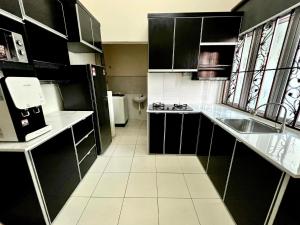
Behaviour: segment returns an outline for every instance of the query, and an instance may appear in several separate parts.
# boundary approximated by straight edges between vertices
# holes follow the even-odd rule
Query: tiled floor
[[[230,225],[234,224],[225,207],[198,160],[195,156],[161,155],[148,155],[147,150],[146,121],[130,121],[125,128],[116,128],[117,135],[104,155],[99,157],[58,216],[54,222],[54,225],[169,225]]]

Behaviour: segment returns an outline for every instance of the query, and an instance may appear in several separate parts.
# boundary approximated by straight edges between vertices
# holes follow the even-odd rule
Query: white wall
[[[191,74],[173,73],[148,73],[148,103],[161,102],[168,104],[181,103],[192,104],[207,103],[205,104],[217,103],[221,103],[223,94],[224,86],[225,81],[217,81],[205,80],[199,81],[191,80]]]
[[[42,106],[44,114],[46,114],[57,111],[61,111],[63,108],[63,106],[59,90],[57,85],[55,84],[43,84],[43,83],[41,84],[42,90],[46,100],[46,104]]]
[[[197,12],[220,11],[229,11],[241,0],[127,0],[129,1],[121,0],[80,0],[96,18],[100,21],[101,25],[102,39],[104,43],[124,43],[128,42],[139,43],[144,43],[148,42],[147,33],[148,26],[147,21],[147,13],[154,13],[177,12]]]

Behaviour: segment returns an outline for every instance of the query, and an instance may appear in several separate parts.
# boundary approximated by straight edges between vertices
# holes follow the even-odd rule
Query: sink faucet
[[[276,105],[280,106],[280,110],[282,108],[284,108],[285,111],[283,121],[281,125],[281,127],[279,131],[280,133],[284,132],[285,128],[286,120],[287,113],[287,109],[286,106],[282,105],[284,104],[278,103],[274,103],[270,102],[270,103],[263,104],[255,108],[257,109],[253,110],[251,111],[253,112],[249,112],[254,116],[257,115],[258,111],[258,109],[264,106],[271,105]]]

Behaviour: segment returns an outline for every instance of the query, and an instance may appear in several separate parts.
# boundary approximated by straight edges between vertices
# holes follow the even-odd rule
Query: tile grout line
[[[157,179],[158,181],[157,176],[157,170],[156,159],[156,155],[155,157],[155,169],[156,173],[155,171],[156,181],[156,185],[157,195],[156,199],[157,205],[157,211],[158,215],[157,213],[158,219],[158,225],[160,224],[159,215],[160,217],[159,208],[158,193],[158,183]]]
[[[119,213],[117,225],[119,225],[120,221],[121,215],[122,212],[125,199],[128,185],[131,171],[133,161],[133,157],[132,156],[131,163],[128,175],[126,186],[124,194],[123,199],[121,206],[120,213]]]

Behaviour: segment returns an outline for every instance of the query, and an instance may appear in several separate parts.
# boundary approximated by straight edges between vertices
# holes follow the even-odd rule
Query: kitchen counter
[[[52,130],[30,141],[26,142],[0,142],[0,152],[25,152],[31,150],[45,142],[63,131],[69,128],[73,125],[86,118],[92,114],[94,112],[90,111],[57,111],[59,112],[55,112],[45,115],[46,124],[52,126]]]
[[[239,119],[253,117],[249,114],[225,105],[218,104],[208,105],[200,104],[198,105],[191,105],[194,111],[162,111],[148,110],[147,113],[202,113],[237,139],[243,143],[272,164],[279,169],[285,172],[295,178],[300,178],[300,133],[287,127],[284,133],[270,133],[248,134],[243,134],[236,131],[218,120],[218,118],[230,118]],[[274,126],[274,122],[266,120],[256,116],[255,119],[269,125]]]

